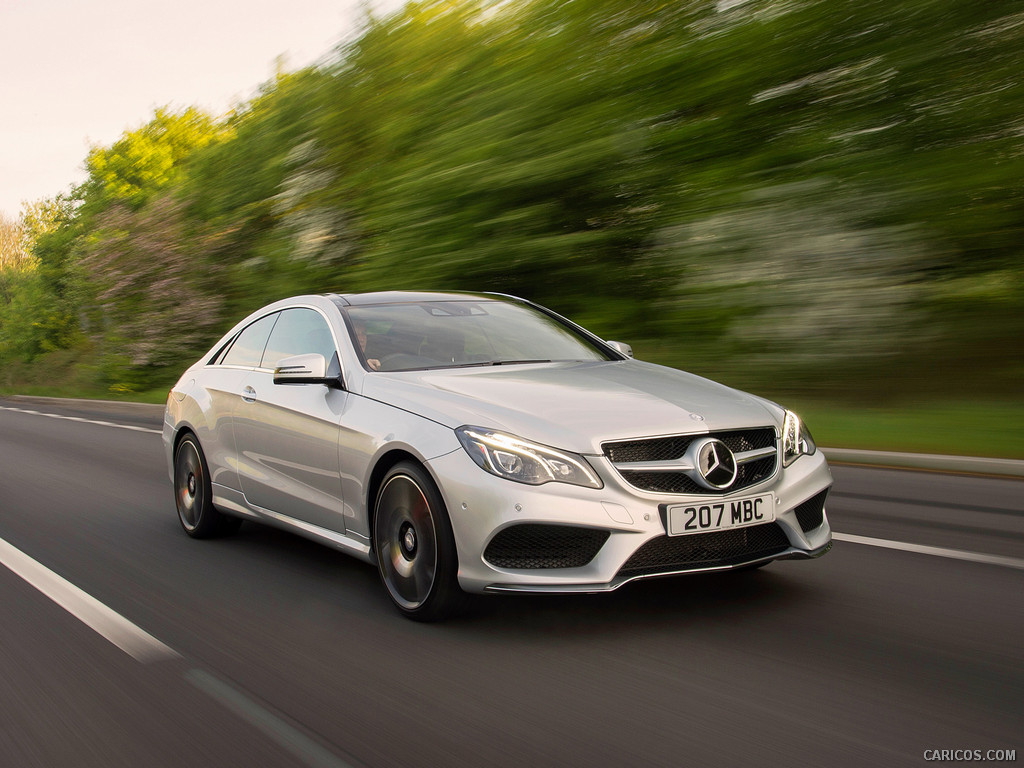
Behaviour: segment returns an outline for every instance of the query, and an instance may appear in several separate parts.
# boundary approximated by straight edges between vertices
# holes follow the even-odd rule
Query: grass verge
[[[1024,459],[1024,403],[1001,401],[950,401],[905,403],[880,407],[868,407],[788,396],[782,399],[783,404],[799,413],[811,429],[817,444],[828,447]],[[13,394],[110,400],[163,404],[168,391],[162,388],[139,393],[120,394],[68,386],[37,386],[14,389],[0,386],[0,396]]]
[[[806,421],[819,445],[832,447],[1024,459],[1024,400],[1018,397],[977,395],[973,398],[959,397],[923,396],[916,400],[893,396],[883,401],[859,402],[830,396],[779,392],[773,399],[796,411]],[[102,386],[89,349],[55,351],[32,363],[11,362],[0,368],[0,395],[27,395],[107,400],[164,404],[173,377],[165,385],[142,391],[131,391],[125,386]],[[748,391],[771,395],[771,387],[753,384]]]
[[[801,415],[810,428],[817,443],[821,446],[1003,458],[1024,459],[1024,403],[1005,401],[947,401],[903,403],[878,407],[868,407],[811,400],[790,397],[784,403]]]

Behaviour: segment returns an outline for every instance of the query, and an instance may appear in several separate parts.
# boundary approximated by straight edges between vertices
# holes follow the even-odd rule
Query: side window
[[[327,323],[319,313],[310,309],[296,308],[282,311],[279,319],[271,334],[262,358],[262,368],[274,368],[282,358],[302,354],[317,353],[322,354],[329,365],[336,353],[334,341]]]
[[[207,364],[210,365],[218,365],[222,363],[227,352],[234,340],[234,336],[219,348]]]
[[[248,367],[258,366],[271,331],[279,315],[276,313],[260,319],[248,326],[240,332],[234,343],[220,362],[223,365],[234,365]]]

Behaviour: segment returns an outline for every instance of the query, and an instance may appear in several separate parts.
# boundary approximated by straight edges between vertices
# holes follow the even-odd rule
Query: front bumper
[[[821,524],[805,531],[797,517],[797,508],[827,490],[833,482],[822,452],[800,458],[764,482],[713,500],[717,502],[769,493],[775,496],[777,517],[769,538],[778,544],[767,550],[755,547],[745,555],[742,547],[715,563],[704,558],[674,566],[670,563],[646,570],[635,566],[634,554],[666,536],[661,506],[694,501],[706,503],[709,497],[645,492],[626,484],[605,457],[587,457],[605,485],[599,490],[554,483],[534,487],[509,481],[482,471],[461,449],[428,462],[449,510],[459,558],[459,583],[468,592],[586,593],[611,591],[633,580],[674,574],[728,570],[777,559],[803,559],[821,556],[831,547],[832,537],[826,514],[821,509]],[[572,526],[608,532],[607,539],[590,561],[579,567],[535,568],[505,568],[495,566],[483,557],[489,543],[501,530],[524,524]],[[698,543],[716,532],[671,538],[671,546],[683,539]]]

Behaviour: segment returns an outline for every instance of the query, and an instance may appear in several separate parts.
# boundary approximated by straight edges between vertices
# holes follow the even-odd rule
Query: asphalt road
[[[394,613],[372,567],[302,539],[247,523],[234,538],[209,542],[188,540],[178,526],[158,434],[0,409],[0,538],[58,574],[177,652],[142,662],[116,647],[6,568],[0,567],[0,766],[41,766],[570,766],[921,765],[928,749],[1014,749],[1024,762],[1023,569],[841,541],[821,560],[775,563],[761,571],[645,581],[604,596],[482,598],[466,617],[441,625],[417,625]],[[837,466],[828,511],[834,530],[851,535],[999,556],[1018,563],[1024,558],[1024,481]],[[85,413],[30,406],[71,416],[156,429],[152,421],[131,413]]]

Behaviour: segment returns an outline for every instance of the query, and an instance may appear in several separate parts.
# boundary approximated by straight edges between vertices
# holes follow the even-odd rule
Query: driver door
[[[283,310],[270,336],[259,367],[244,381],[242,401],[235,413],[234,426],[241,489],[250,504],[273,513],[341,533],[345,531],[338,448],[341,420],[349,398],[348,392],[321,384],[273,384],[273,370],[279,360],[296,354],[318,353],[324,355],[329,368],[337,369],[337,348],[327,320],[318,311],[310,308],[291,308]]]

